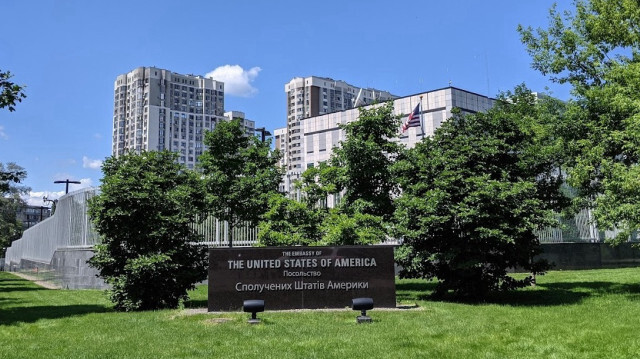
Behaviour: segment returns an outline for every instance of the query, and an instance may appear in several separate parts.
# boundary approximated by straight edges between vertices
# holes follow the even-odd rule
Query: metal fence
[[[557,216],[559,226],[546,228],[538,231],[537,234],[540,242],[545,243],[576,242],[601,242],[601,237],[597,228],[593,222],[593,218],[590,210],[584,209],[571,218],[566,218],[561,216]]]
[[[20,264],[22,259],[42,263],[50,263],[56,250],[74,248],[91,248],[96,244],[100,243],[100,237],[93,227],[87,213],[88,200],[99,192],[99,188],[85,188],[62,196],[58,201],[54,215],[26,230],[20,239],[13,242],[7,250],[3,264],[7,262],[7,268],[10,268],[10,264]],[[191,225],[198,233],[204,235],[201,244],[212,247],[229,246],[229,232],[228,223],[210,217],[203,221]],[[257,242],[257,229],[246,224],[234,229],[233,242],[233,247],[252,246]]]
[[[85,188],[62,196],[57,202],[55,214],[25,231],[20,239],[13,242],[6,252],[5,263],[19,263],[23,259],[39,262],[49,263],[58,248],[81,248],[91,247],[99,241],[99,237],[93,229],[87,214],[87,200],[96,194],[97,188]]]
[[[199,223],[192,224],[192,227],[200,234],[204,236],[200,244],[212,247],[227,247],[229,244],[229,227],[227,221],[222,221],[210,216],[207,219]],[[246,223],[243,225],[233,229],[232,245],[235,247],[243,247],[252,246],[257,243],[257,228]]]
[[[618,229],[602,231],[595,225],[593,216],[591,210],[587,209],[583,209],[574,216],[569,218],[558,215],[557,217],[559,224],[557,227],[549,227],[536,232],[541,243],[558,243],[583,242],[598,243],[616,237],[620,232]],[[639,240],[637,231],[634,231],[628,239],[629,242],[636,242]]]
[[[4,262],[9,269],[11,263],[18,264],[23,259],[44,263],[50,263],[54,253],[60,248],[91,248],[100,241],[100,237],[94,229],[87,214],[87,201],[98,192],[99,188],[86,188],[68,194],[60,198],[54,215],[25,231],[21,239],[13,242],[7,250]],[[572,218],[559,218],[560,227],[548,228],[538,231],[538,236],[541,242],[545,243],[564,242],[598,242],[615,235],[615,231],[600,232],[593,223],[591,212],[584,209]],[[226,222],[210,217],[203,221],[192,224],[192,228],[204,237],[200,243],[211,247],[226,247],[229,243],[229,228]],[[257,228],[247,224],[234,229],[233,245],[238,247],[255,245],[257,241]],[[388,239],[384,244],[401,244],[400,240]],[[634,234],[632,240],[636,240],[638,236]]]

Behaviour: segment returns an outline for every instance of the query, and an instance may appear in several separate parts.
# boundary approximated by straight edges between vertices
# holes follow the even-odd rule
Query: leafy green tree
[[[326,245],[370,244],[383,241],[387,233],[394,209],[393,197],[398,191],[391,167],[400,150],[400,146],[392,140],[396,135],[399,123],[398,119],[392,115],[393,105],[389,102],[369,109],[361,108],[357,121],[340,126],[346,132],[346,140],[342,142],[340,147],[335,148],[328,165],[322,164],[317,168],[307,169],[298,184],[302,194],[302,199],[307,205],[308,210],[315,210],[320,238],[315,244]],[[318,204],[325,203],[329,194],[343,194],[340,203],[332,209],[317,208]]]
[[[301,201],[310,209],[318,209],[324,212],[327,212],[327,204],[328,196],[336,193],[336,187],[332,184],[328,182],[328,178],[334,178],[334,169],[323,162],[316,167],[310,167],[301,174],[301,178],[294,182],[294,188],[300,192],[301,196]]]
[[[336,192],[344,191],[341,203],[341,208],[348,208],[353,206],[356,202],[369,204],[359,209],[365,209],[364,213],[379,216],[386,220],[391,219],[394,210],[393,197],[397,192],[397,186],[391,168],[400,150],[400,145],[392,140],[398,134],[399,119],[392,115],[393,107],[392,101],[369,109],[360,108],[358,120],[340,126],[346,132],[346,140],[342,142],[340,147],[335,148],[330,160],[330,164],[333,168],[332,175],[324,177],[326,184],[334,185]]]
[[[24,86],[17,85],[11,81],[12,75],[9,71],[4,71],[0,70],[0,109],[7,107],[11,111],[15,110],[14,106],[27,96],[23,92]],[[11,184],[14,183],[20,183],[26,176],[26,172],[23,168],[12,163],[8,165],[6,170],[0,162],[0,194],[4,199],[8,193],[20,188]],[[9,240],[9,242],[15,237],[17,232],[18,239],[22,231],[22,226],[17,226],[10,222],[14,222],[16,211],[13,212],[13,220],[11,218],[8,202],[3,200],[2,208],[4,221],[0,224],[2,233],[0,241],[0,249],[7,246],[1,242]],[[15,201],[19,201],[19,197],[12,200],[15,205],[25,205]]]
[[[324,219],[321,224],[320,230],[322,234],[322,239],[316,244],[329,246],[342,245],[362,245],[379,243],[386,238],[388,225],[381,216],[369,214],[357,209],[348,212],[338,209],[332,209]]]
[[[17,186],[15,185],[21,182],[26,178],[27,174],[26,170],[20,166],[14,163],[9,162],[6,167],[0,162],[0,194],[4,195],[9,194],[26,193],[30,190],[25,187]]]
[[[322,172],[328,167],[323,163],[318,167],[312,167],[303,172],[300,179],[294,182],[294,188],[301,194],[300,201],[291,199],[280,193],[275,193],[270,197],[267,210],[258,226],[258,238],[260,245],[273,246],[279,245],[283,246],[300,245],[318,245],[322,237],[320,226],[328,211],[326,205],[327,197],[332,188],[324,186],[319,182]]]
[[[10,246],[12,241],[19,239],[23,232],[23,224],[18,220],[17,215],[18,210],[27,204],[22,200],[21,195],[28,193],[30,189],[28,187],[17,185],[26,178],[27,173],[22,167],[10,162],[6,166],[0,162],[0,257],[2,257],[6,248]]]
[[[464,115],[458,112],[438,129],[433,137],[426,138],[413,149],[407,151],[396,165],[403,193],[397,200],[396,222],[405,242],[398,251],[397,260],[403,268],[402,277],[438,278],[436,295],[441,296],[451,292],[454,296],[471,299],[482,298],[492,291],[521,287],[530,283],[530,278],[518,280],[506,274],[509,268],[523,268],[535,274],[543,272],[546,268],[545,262],[533,259],[540,251],[535,229],[554,223],[550,210],[560,207],[564,202],[559,190],[562,179],[558,174],[558,154],[554,151],[555,141],[549,135],[549,128],[540,121],[542,109],[536,103],[535,97],[524,87],[517,87],[514,93],[506,93],[489,112]]]
[[[532,57],[532,66],[555,82],[572,84],[575,100],[570,102],[565,116],[557,118],[559,122],[566,124],[561,134],[566,138],[568,163],[568,182],[579,191],[575,205],[592,208],[597,225],[602,229],[619,229],[620,233],[612,242],[626,241],[633,230],[640,228],[640,187],[636,184],[640,174],[638,165],[640,158],[640,79],[640,3],[634,0],[591,0],[575,2],[575,11],[560,14],[554,6],[550,12],[550,22],[547,29],[536,29],[519,27],[522,39]]]
[[[319,224],[322,219],[322,215],[320,211],[308,208],[306,204],[302,202],[288,198],[280,193],[273,193],[269,199],[268,205],[268,209],[258,227],[258,241],[260,245],[269,246],[315,245],[320,241],[321,235]]]
[[[9,80],[14,76],[8,71],[4,71],[0,70],[0,109],[7,107],[9,111],[15,111],[15,106],[17,102],[21,102],[26,96],[24,93],[24,86],[18,85]]]
[[[393,139],[397,134],[399,120],[392,115],[393,107],[390,102],[367,109],[361,107],[358,120],[341,126],[346,131],[346,140],[341,143],[341,147],[335,149],[328,164],[323,163],[318,166],[307,169],[295,185],[301,196],[301,203],[296,203],[292,200],[281,198],[273,201],[271,209],[265,216],[260,228],[259,236],[263,245],[288,245],[293,244],[316,245],[345,245],[378,243],[384,240],[388,233],[394,209],[393,197],[398,193],[392,165],[401,148]],[[340,203],[333,209],[326,208],[327,198],[331,195],[343,194]]]
[[[599,86],[607,82],[606,75],[614,68],[636,62],[640,34],[637,29],[640,22],[640,4],[633,0],[576,0],[574,12],[559,12],[554,4],[550,11],[548,30],[540,28],[534,31],[531,27],[518,26],[521,38],[533,60],[532,67],[545,75],[549,75],[553,81],[561,83],[570,83],[578,93],[595,86]]]
[[[187,298],[187,290],[194,288],[195,283],[206,278],[206,249],[192,244],[201,238],[190,225],[196,221],[198,215],[204,213],[206,202],[201,180],[197,174],[176,163],[177,154],[166,151],[156,152],[130,153],[117,157],[107,158],[102,168],[104,174],[100,193],[89,201],[89,214],[103,242],[95,247],[95,255],[89,261],[90,265],[98,269],[102,278],[111,285],[110,296],[117,309],[126,311],[176,308],[181,300]]]
[[[300,200],[293,200],[279,193],[269,204],[269,211],[264,215],[263,220],[260,224],[258,237],[262,245],[319,245],[362,244],[379,242],[384,235],[379,233],[377,237],[372,240],[366,228],[362,228],[371,217],[380,222],[381,218],[371,215],[363,215],[358,213],[357,220],[343,213],[343,209],[328,208],[328,196],[336,193],[336,187],[328,179],[334,178],[337,168],[330,166],[323,162],[319,166],[309,168],[301,174],[301,178],[294,183],[294,187],[300,196]]]
[[[221,220],[226,220],[230,227],[229,246],[233,243],[232,233],[234,228],[246,222],[252,225],[257,225],[263,214],[267,212],[269,199],[277,190],[282,177],[281,170],[276,166],[280,157],[279,152],[270,150],[270,141],[261,142],[256,136],[245,136],[239,119],[219,122],[214,130],[206,133],[204,142],[208,150],[199,158],[203,172],[206,186],[208,206],[212,215]]]

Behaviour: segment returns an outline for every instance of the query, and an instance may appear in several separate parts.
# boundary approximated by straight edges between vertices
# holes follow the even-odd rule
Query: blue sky
[[[553,2],[548,0],[426,1],[331,0],[317,1],[164,1],[7,0],[2,3],[0,30],[0,69],[14,73],[13,81],[26,86],[27,97],[14,112],[0,109],[0,163],[15,162],[27,170],[28,176],[24,184],[32,188],[30,203],[41,205],[42,195],[59,196],[65,187],[52,182],[66,178],[83,181],[81,186],[100,185],[100,162],[111,155],[111,136],[113,105],[113,82],[117,76],[140,66],[154,66],[185,74],[214,74],[226,83],[225,109],[242,111],[258,125],[272,129],[286,126],[286,98],[283,85],[295,77],[316,75],[342,80],[357,86],[378,88],[401,96],[448,86],[449,82],[456,87],[491,96],[525,82],[533,91],[544,91],[547,86],[556,97],[568,99],[569,89],[553,84],[530,68],[530,59],[516,32],[517,24],[546,27],[548,11]]]

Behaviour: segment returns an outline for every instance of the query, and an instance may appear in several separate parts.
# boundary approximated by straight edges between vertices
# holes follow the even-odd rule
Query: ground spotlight
[[[369,323],[373,321],[366,313],[367,310],[371,310],[374,306],[372,298],[353,298],[352,301],[352,309],[361,311],[361,315],[357,317],[357,323]]]
[[[255,324],[260,323],[260,319],[257,318],[256,315],[257,312],[264,312],[265,304],[264,305],[264,300],[245,300],[243,303],[243,311],[252,313],[252,317],[247,321],[251,324]]]

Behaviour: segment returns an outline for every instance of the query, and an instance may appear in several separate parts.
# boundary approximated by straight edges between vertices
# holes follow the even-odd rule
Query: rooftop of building
[[[328,77],[318,76],[313,75],[311,76],[302,77],[298,76],[293,78],[286,84],[289,84],[295,80],[314,79],[322,80],[335,83],[342,83],[348,86],[350,86],[356,88],[360,88],[365,90],[383,92],[389,93],[391,96],[398,97],[395,95],[391,94],[387,91],[386,90],[382,90],[370,87],[365,87],[354,85],[351,84],[343,80],[336,80],[332,78]]]

